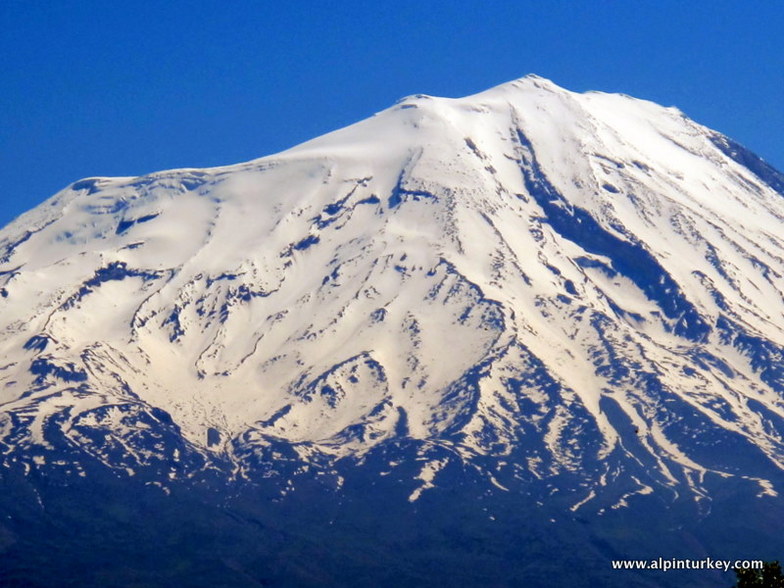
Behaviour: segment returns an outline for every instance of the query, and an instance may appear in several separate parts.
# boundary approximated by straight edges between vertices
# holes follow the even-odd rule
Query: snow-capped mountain
[[[192,479],[277,480],[280,495],[295,492],[304,477],[322,477],[337,492],[351,472],[363,471],[380,483],[391,474],[404,481],[404,500],[413,503],[468,476],[489,496],[534,496],[540,504],[557,503],[562,512],[600,516],[651,496],[666,504],[685,500],[704,516],[725,487],[773,501],[784,486],[784,176],[728,138],[690,120],[679,111],[622,95],[570,92],[534,75],[459,100],[413,95],[373,117],[273,156],[224,168],[171,170],[137,178],[89,178],[75,183],[0,231],[0,457],[5,470],[87,479],[97,467],[163,490]]]

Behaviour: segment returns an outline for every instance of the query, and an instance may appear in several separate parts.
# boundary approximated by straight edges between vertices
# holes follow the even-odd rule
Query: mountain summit
[[[523,501],[566,516],[599,517],[653,503],[662,509],[685,508],[701,522],[728,493],[777,504],[784,482],[784,237],[784,176],[730,139],[690,120],[680,111],[622,95],[570,92],[532,75],[463,99],[410,96],[366,120],[266,158],[221,168],[172,170],[135,178],[89,178],[75,183],[0,231],[0,462],[5,470],[66,480],[108,474],[166,492],[192,484],[274,484],[277,501],[316,481],[339,496],[350,477],[365,489],[395,478],[400,502],[411,505],[468,484],[490,505]]]

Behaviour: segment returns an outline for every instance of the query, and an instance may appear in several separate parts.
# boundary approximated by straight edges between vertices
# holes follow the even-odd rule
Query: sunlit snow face
[[[540,478],[568,472],[604,486],[612,460],[625,451],[649,473],[635,473],[635,492],[682,484],[698,495],[705,472],[726,472],[757,450],[766,456],[762,473],[782,465],[781,440],[764,419],[782,419],[781,383],[770,359],[780,355],[784,242],[777,237],[784,212],[776,172],[676,111],[623,96],[570,93],[540,78],[525,78],[464,99],[413,96],[372,118],[270,157],[235,166],[202,170],[173,170],[141,178],[91,179],[75,184],[0,233],[3,349],[9,361],[1,372],[3,414],[33,414],[23,433],[7,417],[3,432],[45,446],[47,423],[56,422],[75,444],[89,444],[91,429],[147,435],[161,427],[206,455],[231,454],[233,441],[250,453],[275,441],[292,444],[305,460],[315,450],[334,458],[359,455],[387,441],[402,438],[447,445],[463,459],[516,457]],[[425,488],[442,469],[432,459],[421,473]],[[713,440],[716,450],[692,442],[701,434]]]

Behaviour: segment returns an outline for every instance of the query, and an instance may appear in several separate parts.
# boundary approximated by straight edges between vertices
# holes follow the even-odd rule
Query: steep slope
[[[0,444],[4,466],[87,477],[87,462],[166,488],[176,479],[279,477],[285,494],[297,487],[298,474],[331,474],[338,489],[346,472],[365,465],[377,477],[404,470],[410,502],[453,480],[450,468],[469,471],[494,492],[561,493],[564,509],[603,513],[651,493],[667,502],[683,497],[709,512],[712,489],[726,480],[740,481],[754,495],[777,497],[784,480],[784,374],[781,369],[784,338],[784,176],[726,137],[690,121],[679,111],[621,95],[575,94],[533,75],[463,99],[412,96],[367,120],[273,156],[226,168],[168,171],[138,178],[95,178],[79,181],[0,231],[0,346]]]

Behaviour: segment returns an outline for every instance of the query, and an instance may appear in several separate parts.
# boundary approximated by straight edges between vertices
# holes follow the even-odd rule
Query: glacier
[[[665,533],[684,528],[698,539],[673,541],[681,551],[742,549],[714,538],[714,525],[748,525],[780,512],[784,473],[784,224],[784,175],[726,136],[693,122],[680,111],[623,95],[572,92],[532,75],[464,99],[412,95],[366,120],[271,156],[233,166],[165,171],[142,177],[90,178],[76,182],[0,231],[0,475],[5,485],[46,511],[46,484],[59,488],[100,480],[121,494],[125,484],[156,498],[199,496],[213,508],[297,510],[280,504],[342,504],[344,516],[401,531],[361,501],[379,500],[394,512],[434,518],[441,529],[456,509],[471,510],[469,529],[524,514],[543,529],[605,528],[554,533],[563,544],[587,545],[586,562],[636,549],[648,555],[658,544],[653,536],[618,539],[644,521]],[[465,586],[494,581],[543,582],[553,564],[508,566],[508,576],[465,576]],[[597,566],[595,575],[568,577],[574,585],[629,585],[628,578]],[[748,545],[784,547],[773,530]],[[512,524],[522,541],[546,532]],[[639,574],[638,585],[667,585]],[[9,522],[9,536],[25,535]]]

